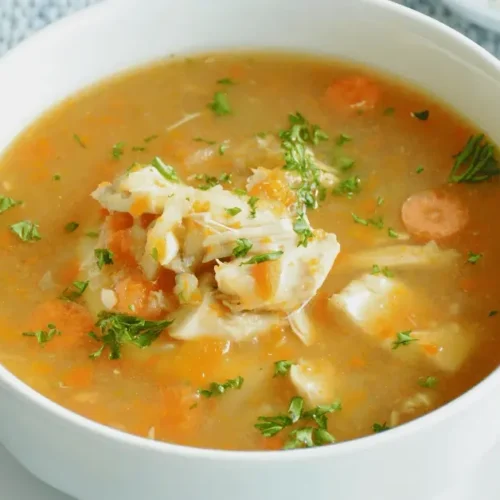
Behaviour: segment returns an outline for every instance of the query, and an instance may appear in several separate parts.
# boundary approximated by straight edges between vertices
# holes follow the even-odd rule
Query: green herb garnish
[[[353,217],[354,222],[365,226],[368,226],[369,224],[368,220],[362,218],[353,213],[351,213],[352,219]]]
[[[295,364],[291,361],[287,360],[281,360],[274,363],[274,377],[283,376],[285,376],[290,370],[290,368]]]
[[[390,429],[390,428],[385,421],[383,424],[378,423],[374,423],[372,426],[372,429],[374,433],[378,433],[386,431]]]
[[[346,143],[352,141],[352,137],[349,135],[342,133],[341,133],[338,138],[337,137],[336,144],[339,146],[341,146]]]
[[[22,204],[22,202],[18,201],[15,200],[9,197],[1,196],[0,194],[0,214],[5,212],[10,209],[18,205]]]
[[[86,147],[85,143],[82,140],[75,132],[73,135],[74,140],[83,148],[85,149]]]
[[[146,151],[146,148],[142,146],[133,146],[131,151],[140,152]]]
[[[343,171],[350,170],[355,164],[355,160],[349,157],[343,156],[339,157],[336,161],[338,165],[339,168]]]
[[[193,140],[196,142],[202,142],[208,145],[212,145],[216,144],[216,141],[208,140],[201,137],[195,137]]]
[[[424,167],[420,165],[416,168],[416,173],[419,174],[423,172],[424,171]]]
[[[256,207],[257,203],[259,200],[259,198],[255,196],[251,196],[248,200],[247,202],[250,208],[250,212],[249,217],[251,218],[255,218],[256,216]]]
[[[390,278],[394,277],[394,273],[386,266],[382,268],[376,264],[375,263],[372,267],[372,275],[376,275],[382,273],[385,277]]]
[[[231,207],[233,208],[229,208],[225,209],[225,211],[228,215],[233,216],[237,215],[238,214],[242,211],[241,208],[237,207]]]
[[[28,337],[35,337],[39,343],[42,347],[56,336],[61,336],[61,331],[57,329],[54,324],[48,324],[48,330],[41,330],[29,332],[23,332],[22,335]]]
[[[68,223],[67,223],[64,228],[66,232],[71,233],[75,231],[79,226],[79,223],[73,221]]]
[[[90,231],[86,233],[85,232],[85,236],[92,238],[97,238],[99,237],[99,233],[95,231]]]
[[[25,220],[11,225],[10,226],[11,231],[19,237],[22,241],[27,242],[33,242],[41,240],[41,236],[39,232],[39,225],[29,220]]]
[[[85,291],[89,285],[89,281],[74,281],[70,287],[65,288],[59,298],[63,300],[72,301],[76,301]]]
[[[112,150],[112,157],[117,160],[121,158],[121,157],[124,153],[125,142],[118,142],[113,145]]]
[[[240,266],[245,265],[259,264],[264,262],[277,260],[282,256],[284,252],[282,251],[273,251],[275,252],[271,252],[263,254],[256,255],[252,257],[247,261],[241,263]]]
[[[125,344],[132,344],[140,348],[144,348],[150,346],[173,321],[166,320],[153,321],[123,314],[101,311],[98,316],[98,320],[96,326],[101,329],[102,334],[98,335],[93,332],[89,332],[89,336],[95,340],[102,343],[101,348],[89,356],[92,360],[100,356],[106,347],[109,349],[109,360],[121,359],[121,347]]]
[[[97,260],[97,265],[99,269],[102,269],[105,265],[109,265],[113,264],[113,259],[114,253],[107,249],[95,249],[94,254]]]
[[[55,181],[57,181],[61,180],[61,175],[59,174],[55,174],[53,177],[54,182]]]
[[[418,341],[419,339],[411,337],[412,330],[407,330],[409,331],[402,331],[397,333],[396,339],[392,344],[392,349],[395,350],[400,346],[404,346],[408,345],[413,342]]]
[[[395,238],[395,239],[399,237],[398,233],[393,229],[392,228],[388,228],[388,236],[391,238]]]
[[[360,192],[360,186],[361,180],[358,176],[354,176],[344,180],[337,186],[333,190],[333,194],[343,196],[345,196],[350,199],[356,194]]]
[[[491,317],[495,316],[497,315],[499,311],[497,310],[493,310],[489,312],[488,316]]]
[[[221,116],[232,114],[232,110],[228,98],[227,94],[224,92],[215,92],[214,97],[212,102],[207,105],[216,115]]]
[[[454,156],[455,160],[453,167],[448,178],[448,182],[457,183],[467,182],[472,183],[485,181],[496,175],[500,174],[500,169],[495,158],[495,149],[493,145],[487,142],[483,142],[484,134],[478,134],[478,135],[470,137],[464,149]]]
[[[428,120],[430,114],[428,110],[422,110],[424,111],[413,112],[412,111],[411,116],[418,119],[422,121],[424,121]]]
[[[225,151],[229,148],[229,146],[225,144],[220,144],[218,150],[220,156],[224,155]]]
[[[209,389],[202,389],[198,390],[198,393],[203,396],[208,398],[220,395],[225,393],[228,389],[240,389],[242,386],[244,381],[243,377],[239,376],[234,379],[229,379],[223,383],[218,383],[214,382],[210,384]]]
[[[175,183],[179,183],[179,178],[175,170],[172,166],[165,164],[159,157],[155,157],[151,162],[151,166],[152,166],[167,180]]]
[[[234,249],[233,250],[232,255],[238,258],[241,257],[245,257],[251,249],[253,245],[251,241],[245,238],[241,238],[236,240],[236,245]]]
[[[467,262],[472,264],[476,264],[483,256],[484,255],[480,253],[476,253],[469,251],[467,257]]]
[[[152,135],[147,137],[146,137],[142,140],[146,143],[148,143],[158,138],[159,136],[155,134]]]
[[[384,197],[380,196],[378,196],[377,199],[377,206],[381,206],[384,202],[385,201]]]
[[[438,384],[438,380],[437,377],[433,376],[429,376],[427,377],[421,377],[418,379],[418,383],[421,387],[428,388],[434,388]]]
[[[237,83],[232,79],[228,77],[227,77],[225,78],[224,78],[217,80],[217,83],[220,84],[229,85],[233,85]]]

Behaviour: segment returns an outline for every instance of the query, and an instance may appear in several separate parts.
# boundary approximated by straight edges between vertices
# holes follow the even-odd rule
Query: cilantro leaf
[[[483,256],[484,255],[480,253],[476,253],[469,251],[467,257],[467,262],[472,264],[476,264]]]
[[[392,344],[392,349],[395,350],[400,346],[404,346],[408,345],[413,342],[417,341],[420,339],[411,337],[412,330],[407,330],[409,331],[402,331],[397,333],[396,339]]]
[[[64,228],[67,233],[71,233],[75,231],[79,226],[79,223],[73,221],[68,223],[67,223]]]
[[[425,110],[421,111],[413,112],[412,111],[411,116],[418,119],[422,121],[424,121],[428,120],[430,114],[428,110]]]
[[[99,269],[102,269],[105,265],[109,265],[113,264],[113,259],[114,255],[113,252],[112,252],[107,249],[95,249],[94,254],[97,260],[97,265]]]
[[[11,231],[19,237],[22,241],[27,242],[33,242],[41,240],[41,236],[39,232],[39,225],[29,220],[26,220],[13,224],[10,227]]]
[[[86,149],[86,145],[85,144],[79,136],[75,133],[73,134],[73,138],[82,148]]]
[[[390,427],[388,427],[385,421],[383,424],[378,423],[374,423],[372,426],[372,429],[374,433],[378,433],[386,431],[390,429]]]
[[[89,281],[74,281],[71,286],[64,289],[60,297],[61,300],[76,301],[83,294],[89,285]]]
[[[438,381],[437,377],[433,376],[429,376],[427,377],[421,377],[418,379],[418,383],[421,387],[428,388],[435,388],[438,383]]]
[[[227,390],[232,389],[240,389],[242,386],[244,381],[243,377],[239,376],[234,379],[229,379],[223,383],[218,383],[214,382],[210,384],[209,389],[201,389],[197,392],[201,395],[208,398],[219,395],[224,394]]]
[[[48,342],[53,339],[56,335],[59,336],[61,335],[61,331],[57,329],[54,324],[48,324],[47,330],[42,330],[26,332],[23,332],[22,335],[28,337],[32,337],[36,338],[38,342],[42,347]]]
[[[218,91],[219,92],[215,92],[214,97],[212,102],[207,105],[217,116],[222,116],[231,114],[232,112],[231,106],[228,99],[227,93]]]
[[[241,208],[237,207],[231,207],[233,208],[229,208],[225,209],[225,211],[228,215],[233,216],[237,215],[238,214],[242,211]]]
[[[251,249],[253,245],[251,241],[245,238],[241,238],[236,240],[236,245],[234,249],[233,250],[232,255],[238,258],[241,257],[245,257]]]
[[[268,261],[273,261],[277,260],[282,256],[284,252],[282,251],[273,251],[275,252],[271,252],[263,254],[256,255],[252,257],[247,261],[241,263],[240,266],[245,265],[259,264]]]
[[[21,204],[23,202],[17,201],[9,197],[1,196],[0,194],[0,214],[5,212],[10,209],[16,206]]]
[[[112,158],[119,160],[124,153],[124,151],[125,143],[123,142],[118,142],[113,145],[112,150]]]
[[[286,360],[281,360],[274,363],[274,377],[284,376],[289,373],[290,369],[294,364],[292,361]]]
[[[175,170],[172,166],[165,164],[159,157],[155,157],[151,162],[151,166],[152,166],[167,180],[175,183],[179,183],[179,178]]]

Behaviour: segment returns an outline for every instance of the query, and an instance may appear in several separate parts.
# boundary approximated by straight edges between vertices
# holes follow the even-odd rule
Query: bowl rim
[[[361,449],[365,450],[385,443],[387,444],[420,430],[425,430],[461,412],[481,399],[500,383],[500,366],[477,384],[453,400],[423,416],[396,427],[389,432],[370,435],[339,443],[334,446],[327,446],[295,450],[291,453],[285,453],[281,450],[259,451],[244,450],[240,451],[200,448],[153,440],[125,432],[99,423],[63,407],[30,387],[0,363],[0,387],[10,391],[16,397],[36,406],[51,417],[59,419],[61,423],[81,433],[87,432],[111,441],[117,446],[128,446],[163,454],[169,454],[184,458],[207,459],[214,461],[227,462],[236,460],[247,463],[268,462],[292,462],[330,457],[338,457],[354,453]],[[371,4],[412,20],[431,31],[440,33],[447,36],[449,40],[472,50],[477,58],[488,64],[500,73],[500,61],[476,43],[443,23],[393,1],[383,0],[354,0],[362,3]],[[123,7],[122,0],[105,0],[67,16],[45,27],[11,50],[0,59],[0,69],[4,62],[17,57],[38,43],[38,39],[54,34],[80,22],[85,22],[116,5]]]

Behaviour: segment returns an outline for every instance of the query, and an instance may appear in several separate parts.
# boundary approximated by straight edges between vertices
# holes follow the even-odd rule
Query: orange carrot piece
[[[135,267],[137,263],[135,256],[132,250],[132,237],[129,229],[122,230],[119,230],[109,235],[107,243],[107,247],[113,254],[113,262],[121,265]]]
[[[425,352],[430,355],[436,355],[439,351],[439,347],[435,344],[426,344],[422,346]]]
[[[108,228],[112,231],[116,231],[128,229],[132,227],[133,223],[133,217],[129,213],[119,212],[113,212],[108,216],[106,221]]]
[[[115,288],[118,301],[115,308],[119,312],[130,314],[131,312],[137,316],[149,319],[156,319],[162,315],[162,309],[158,307],[150,300],[153,289],[153,284],[145,279],[138,273],[137,274],[129,276],[119,281]]]
[[[409,197],[402,206],[401,216],[407,231],[413,236],[423,240],[440,240],[454,235],[464,229],[468,222],[469,217],[467,209],[458,199],[447,194],[437,192],[433,190],[428,190],[416,194]]]
[[[73,367],[65,373],[62,377],[62,381],[64,385],[74,388],[83,389],[90,387],[92,385],[94,372],[94,365],[90,363],[86,363],[82,365],[78,365]]]
[[[154,214],[145,213],[140,216],[140,224],[142,228],[146,229],[150,226],[152,222],[156,220],[159,216],[155,214]]]
[[[365,77],[359,76],[354,76],[334,81],[327,89],[325,93],[325,101],[328,106],[337,111],[356,110],[368,110],[374,108],[380,99],[380,90],[377,84]]]

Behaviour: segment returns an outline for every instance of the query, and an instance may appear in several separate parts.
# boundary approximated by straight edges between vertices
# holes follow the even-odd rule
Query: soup
[[[499,268],[493,261],[500,248],[494,220],[499,194],[494,148],[481,133],[437,101],[395,80],[343,62],[280,54],[219,54],[167,61],[113,78],[69,99],[44,116],[16,140],[1,160],[1,225],[0,362],[37,391],[65,407],[105,425],[148,438],[198,447],[247,450],[289,449],[325,445],[388,430],[439,407],[475,385],[497,366],[500,355],[497,321]]]

